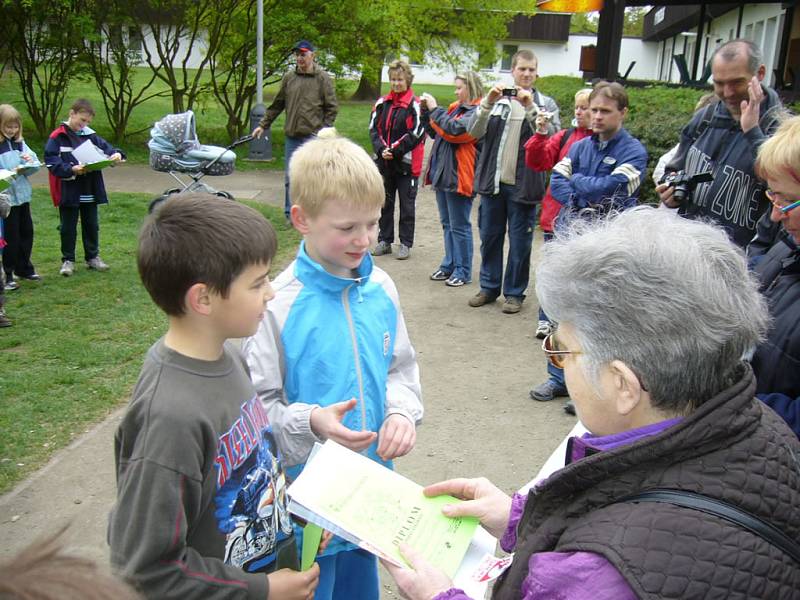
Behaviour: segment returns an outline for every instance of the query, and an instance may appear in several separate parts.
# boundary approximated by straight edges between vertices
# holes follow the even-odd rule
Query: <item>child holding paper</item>
[[[0,107],[0,168],[16,173],[5,193],[9,196],[11,209],[3,224],[6,246],[3,251],[3,265],[7,290],[17,290],[19,286],[13,275],[23,279],[35,281],[42,279],[31,262],[31,258],[34,236],[34,228],[31,216],[30,204],[32,191],[28,177],[37,171],[40,165],[37,156],[25,143],[22,133],[22,117],[14,107],[4,103]]]
[[[60,274],[66,277],[74,274],[77,225],[80,216],[84,256],[88,270],[106,271],[110,267],[99,257],[99,226],[97,205],[109,203],[101,170],[91,171],[72,154],[82,144],[90,143],[104,153],[116,164],[124,159],[124,153],[110,144],[89,127],[96,112],[88,100],[78,98],[70,109],[68,119],[52,132],[45,148],[45,160],[49,173],[51,195],[54,205],[59,208],[62,264]]]
[[[405,455],[415,446],[416,428],[423,415],[418,366],[408,336],[394,283],[384,271],[375,267],[368,248],[375,243],[384,195],[383,179],[365,150],[347,139],[336,137],[335,130],[325,129],[293,154],[289,175],[292,194],[291,220],[304,237],[295,261],[274,280],[275,295],[255,335],[244,344],[254,386],[266,408],[290,477],[299,474],[315,442],[329,438],[391,468],[391,459]],[[336,537],[320,557],[320,583],[316,595],[317,600],[365,598],[374,600],[380,596],[376,557]]]
[[[112,565],[149,599],[309,600],[320,576],[318,565],[299,573],[293,529],[285,505],[285,477],[274,438],[276,432],[254,390],[243,355],[227,339],[253,335],[273,294],[268,274],[278,244],[274,229],[260,213],[237,202],[222,202],[207,193],[174,195],[155,207],[140,231],[137,261],[142,282],[155,303],[167,314],[168,332],[149,349],[129,406],[115,436],[117,500],[111,513],[108,531]]]

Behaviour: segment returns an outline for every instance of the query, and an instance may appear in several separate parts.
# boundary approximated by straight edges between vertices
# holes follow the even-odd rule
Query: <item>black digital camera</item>
[[[698,183],[713,181],[713,175],[711,171],[700,172],[693,175],[689,175],[684,171],[678,171],[665,174],[662,178],[659,183],[667,183],[669,187],[674,187],[673,198],[679,203],[683,203],[690,195],[694,190]]]
[[[517,96],[518,92],[517,88],[513,87],[507,87],[502,90],[502,95],[506,97],[515,97]]]

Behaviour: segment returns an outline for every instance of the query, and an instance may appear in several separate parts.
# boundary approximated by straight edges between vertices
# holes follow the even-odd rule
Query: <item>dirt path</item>
[[[427,278],[442,258],[442,237],[433,193],[424,189],[418,196],[416,239],[410,261],[399,261],[390,256],[375,259],[397,282],[411,338],[418,352],[426,413],[414,452],[397,462],[398,471],[423,484],[455,476],[486,476],[509,493],[528,481],[575,422],[563,413],[560,402],[539,404],[528,399],[528,389],[546,376],[544,361],[533,333],[536,319],[535,296],[530,296],[517,316],[501,314],[500,303],[476,309],[466,305],[469,297],[478,291],[477,283],[453,289]],[[0,499],[0,558],[14,552],[35,538],[70,523],[68,538],[72,550],[106,563],[109,557],[105,539],[107,515],[114,499],[113,434],[121,416],[121,409],[54,457],[49,464]],[[279,204],[282,200],[282,172],[250,172],[220,179],[223,189],[236,191],[238,195]],[[168,177],[141,167],[125,167],[107,178],[111,191],[144,191],[152,194],[170,186]],[[478,267],[478,239],[475,231],[475,281]],[[477,222],[477,201],[473,213],[473,223]],[[536,248],[541,241],[537,231]]]

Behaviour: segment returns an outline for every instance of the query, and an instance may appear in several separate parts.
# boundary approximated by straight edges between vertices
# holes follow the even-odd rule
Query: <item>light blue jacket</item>
[[[272,282],[275,295],[256,334],[244,342],[244,350],[256,390],[266,409],[288,474],[293,478],[299,474],[315,442],[323,442],[311,431],[309,419],[312,409],[356,398],[357,406],[345,415],[342,424],[351,429],[378,432],[388,415],[401,414],[417,425],[423,417],[419,372],[414,349],[410,344],[395,285],[386,273],[374,265],[368,253],[359,267],[357,279],[334,276],[307,255],[303,242],[294,262]],[[354,547],[334,540],[325,551],[326,555]],[[376,454],[377,441],[365,452],[370,458],[391,468],[391,463],[382,462]]]
[[[39,170],[40,163],[35,152],[31,150],[23,140],[18,142],[10,140],[0,135],[0,169],[15,171],[20,165],[25,165],[25,168],[20,170],[17,176],[11,180],[11,185],[5,192],[9,197],[11,206],[18,206],[31,201],[32,189],[28,177]],[[21,158],[22,153],[30,155],[31,160],[24,162]]]

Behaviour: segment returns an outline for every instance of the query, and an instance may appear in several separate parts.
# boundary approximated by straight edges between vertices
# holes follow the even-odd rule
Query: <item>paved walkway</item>
[[[422,484],[456,476],[487,476],[508,492],[516,489],[530,479],[575,422],[563,413],[560,402],[543,404],[530,401],[527,390],[546,376],[544,361],[533,334],[537,309],[532,291],[519,315],[502,315],[499,303],[477,309],[467,307],[467,299],[478,291],[477,283],[460,288],[449,288],[428,278],[441,261],[442,236],[433,192],[423,188],[418,197],[416,238],[410,261],[398,261],[389,255],[376,260],[397,282],[412,342],[418,351],[426,409],[424,425],[420,428],[416,450],[398,462],[398,470]],[[114,501],[113,435],[124,409],[119,409],[68,447],[55,455],[50,463],[0,499],[0,558],[67,523],[71,524],[68,536],[71,550],[105,563],[109,559],[105,536],[108,512]],[[283,171],[238,171],[229,176],[209,179],[214,186],[244,197],[281,205],[283,198]],[[107,171],[106,179],[108,190],[157,194],[172,186],[170,177],[141,166],[126,165]],[[475,232],[475,280],[479,261],[478,236]],[[46,174],[33,179],[35,184],[46,185]],[[477,223],[477,201],[473,210],[473,224]],[[129,391],[120,390],[122,406]],[[384,597],[392,597],[388,588]]]
[[[283,201],[284,189],[284,171],[260,169],[255,171],[244,171],[238,170],[228,176],[206,177],[201,180],[215,189],[227,191],[237,198],[255,200],[281,205]],[[144,166],[124,164],[104,171],[104,179],[108,191],[135,192],[157,195],[168,189],[180,187],[177,181],[168,174],[154,171]],[[30,178],[33,185],[47,186],[47,171],[42,169]],[[181,174],[182,179],[188,183],[192,180]]]

